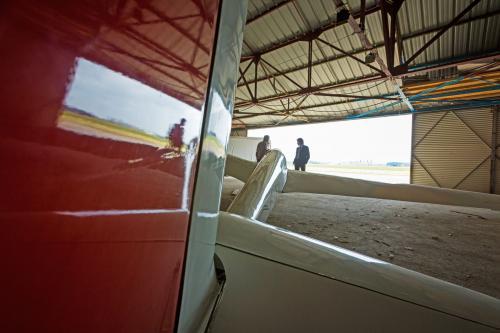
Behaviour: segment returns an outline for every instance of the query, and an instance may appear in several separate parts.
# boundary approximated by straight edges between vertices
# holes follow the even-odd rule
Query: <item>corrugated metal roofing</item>
[[[240,67],[245,74],[238,84],[235,104],[234,127],[260,127],[298,123],[338,120],[354,117],[406,113],[410,111],[405,103],[392,100],[400,97],[394,83],[381,77],[378,71],[341,53],[321,41],[328,43],[364,61],[367,52],[349,24],[337,24],[336,19],[337,10],[333,0],[297,0],[293,1],[273,0],[250,0],[244,39],[242,61]],[[500,0],[482,0],[455,26],[451,28],[409,64],[410,68],[418,69],[435,64],[448,64],[458,59],[467,60],[489,55],[500,56]],[[398,14],[399,28],[402,38],[402,57],[407,59],[419,49],[470,4],[473,0],[405,0]],[[386,64],[382,16],[376,0],[367,0],[365,7],[370,12],[366,16],[366,35]],[[312,39],[311,87],[308,86],[308,60],[309,44],[307,34],[320,29],[319,39]],[[361,0],[344,1],[352,13],[360,12]],[[371,100],[341,96],[347,94],[377,98]],[[413,106],[417,109],[441,104],[420,103]],[[490,92],[488,97],[498,99],[500,91]],[[255,56],[260,56],[256,73],[253,61]],[[257,93],[255,93],[255,74],[257,78]],[[404,88],[403,82],[398,79],[397,83]],[[493,87],[498,86],[498,81],[493,81]],[[400,56],[396,48],[396,60]],[[471,68],[460,65],[459,69]],[[324,93],[337,95],[327,97]],[[491,57],[483,61],[493,61]],[[322,92],[321,96],[313,93]],[[415,100],[418,96],[409,98]],[[378,68],[376,63],[371,64]]]

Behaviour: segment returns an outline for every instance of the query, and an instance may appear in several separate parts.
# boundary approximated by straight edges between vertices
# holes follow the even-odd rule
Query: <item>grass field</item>
[[[164,147],[169,143],[166,139],[125,125],[108,120],[81,114],[72,111],[68,109],[64,109],[58,120],[58,126],[64,129],[76,132],[78,133],[130,142],[146,144],[158,147]]]
[[[409,183],[410,169],[409,167],[393,167],[381,165],[344,165],[312,163],[307,165],[307,171],[311,172],[337,176],[361,179],[389,183]],[[289,168],[293,169],[293,165],[289,165]]]

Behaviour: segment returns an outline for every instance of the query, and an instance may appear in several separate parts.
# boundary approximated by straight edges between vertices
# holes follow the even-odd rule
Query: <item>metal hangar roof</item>
[[[499,76],[496,69],[500,55],[500,0],[449,0],[445,1],[425,0],[294,0],[250,0],[245,31],[233,120],[233,128],[251,128],[330,121],[458,108],[467,108],[500,104]]]

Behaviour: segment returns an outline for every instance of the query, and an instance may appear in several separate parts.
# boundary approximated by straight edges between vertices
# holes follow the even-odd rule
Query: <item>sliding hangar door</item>
[[[414,114],[413,117],[411,179],[411,184],[426,185],[489,193],[500,193],[500,109],[496,107]]]

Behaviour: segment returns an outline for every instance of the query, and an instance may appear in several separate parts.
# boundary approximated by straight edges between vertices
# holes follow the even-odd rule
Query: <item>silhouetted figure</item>
[[[309,150],[308,146],[304,145],[304,141],[302,138],[298,138],[297,141],[298,146],[296,149],[296,154],[293,163],[295,167],[295,170],[299,170],[304,171],[306,170],[306,164],[308,163],[310,156]]]
[[[180,149],[183,143],[184,127],[186,122],[186,118],[182,118],[179,124],[175,124],[173,128],[170,131],[169,136],[170,144],[175,148]]]
[[[256,151],[256,157],[258,163],[263,157],[264,157],[266,153],[270,151],[270,139],[269,135],[265,135],[262,141],[258,143]]]

